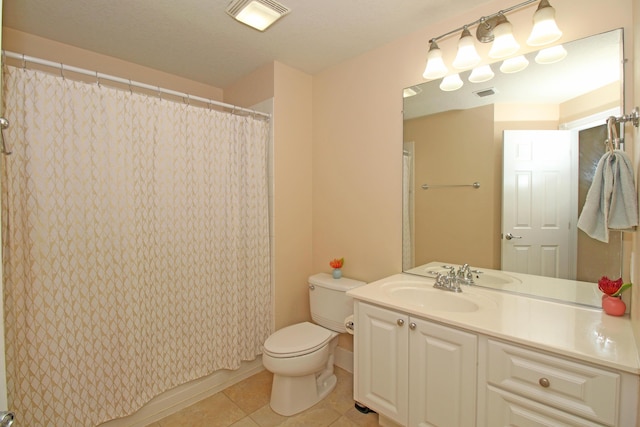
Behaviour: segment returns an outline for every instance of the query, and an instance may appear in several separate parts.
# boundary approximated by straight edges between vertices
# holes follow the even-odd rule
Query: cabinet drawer
[[[487,388],[487,404],[490,409],[486,413],[486,426],[546,427],[602,427],[602,424],[594,423],[584,419],[547,406],[508,392],[489,386]]]
[[[618,412],[620,381],[619,374],[544,354],[539,353],[503,343],[489,340],[488,345],[487,380],[490,384],[573,414],[608,425],[615,425]]]

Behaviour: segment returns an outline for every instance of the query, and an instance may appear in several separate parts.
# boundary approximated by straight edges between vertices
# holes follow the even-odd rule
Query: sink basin
[[[404,303],[416,306],[433,311],[462,312],[473,312],[479,309],[481,306],[463,293],[455,293],[443,290],[436,289],[427,284],[413,285],[402,283],[389,283],[382,286],[385,293],[389,298],[398,300]]]

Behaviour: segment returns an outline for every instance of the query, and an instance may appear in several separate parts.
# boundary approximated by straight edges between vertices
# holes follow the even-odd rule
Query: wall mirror
[[[593,240],[576,227],[576,223],[598,161],[605,151],[606,117],[620,115],[623,109],[623,30],[619,29],[563,44],[568,54],[560,62],[540,64],[535,61],[536,52],[525,55],[530,64],[517,74],[499,72],[500,63],[491,64],[496,77],[483,83],[468,82],[470,71],[459,73],[465,85],[455,91],[440,90],[440,81],[430,81],[404,90],[403,197],[403,271],[415,274],[433,274],[421,267],[433,262],[462,265],[533,276],[564,279],[558,283],[583,284],[591,289],[601,276],[620,277],[624,263],[623,232],[611,232],[608,244]],[[519,181],[513,184],[514,156],[518,158],[520,147],[513,144],[513,139],[550,146],[552,151],[542,154],[542,179],[533,178],[537,172],[530,170],[530,186],[541,186],[527,193]],[[553,243],[533,241],[552,228],[563,234],[562,241]],[[590,298],[574,302],[600,306],[597,289]],[[542,290],[526,289],[524,293],[547,297]],[[526,209],[513,209],[514,196],[518,203],[527,203]],[[552,174],[543,169],[557,161]],[[540,196],[561,187],[563,192]],[[559,160],[550,160],[560,152]],[[559,134],[563,142],[555,142]]]

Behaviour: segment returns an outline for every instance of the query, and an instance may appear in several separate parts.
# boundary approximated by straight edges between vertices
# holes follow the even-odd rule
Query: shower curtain
[[[413,230],[412,231],[413,206],[413,142],[404,143],[405,148],[403,151],[403,183],[402,196],[403,200],[402,239],[402,267],[403,271],[409,270],[414,267],[414,257]]]
[[[7,366],[9,402],[21,426],[88,426],[131,414],[155,396],[178,385],[222,369],[237,369],[243,360],[254,360],[270,331],[270,282],[267,153],[270,125],[263,120],[238,116],[93,84],[79,82],[33,70],[7,67],[5,77],[5,113],[12,125],[4,135],[14,153],[3,159],[3,252]]]

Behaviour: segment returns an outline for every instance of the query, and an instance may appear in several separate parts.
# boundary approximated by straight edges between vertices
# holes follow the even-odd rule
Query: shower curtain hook
[[[60,63],[60,74],[63,80],[65,79],[64,72],[64,64],[62,63]]]
[[[100,80],[98,72],[97,71],[95,72],[96,76],[96,82],[98,87],[100,87]]]
[[[22,54],[22,69],[25,70],[26,70],[27,66],[27,62],[24,54]]]
[[[132,82],[131,79],[128,79],[128,85],[130,93],[131,94],[133,94],[132,86]]]

